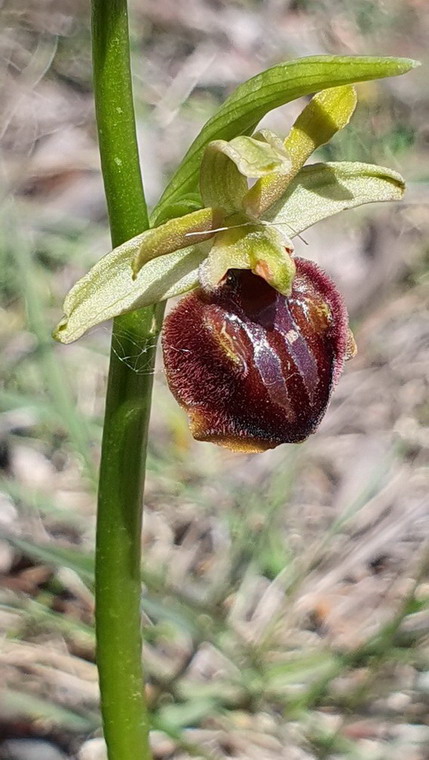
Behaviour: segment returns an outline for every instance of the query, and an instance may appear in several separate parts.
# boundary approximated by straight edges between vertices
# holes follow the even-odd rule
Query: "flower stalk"
[[[99,671],[102,715],[109,760],[150,760],[148,721],[141,660],[141,543],[142,501],[154,355],[154,335],[157,331],[156,306],[119,316],[113,323],[113,340],[120,333],[122,344],[139,345],[147,358],[147,371],[137,375],[111,351],[100,471],[96,547],[96,615],[97,663]],[[94,89],[101,160],[113,247],[148,228],[148,217],[139,165],[131,82],[127,0],[92,0],[92,26]]]

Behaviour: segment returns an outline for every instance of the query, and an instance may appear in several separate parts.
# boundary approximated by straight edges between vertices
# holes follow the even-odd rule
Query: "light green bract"
[[[53,336],[63,343],[71,343],[92,327],[105,320],[184,293],[199,284],[206,289],[216,288],[230,268],[249,268],[284,295],[290,294],[295,270],[291,238],[317,222],[344,210],[370,202],[401,200],[405,187],[403,179],[394,171],[369,164],[344,162],[304,165],[314,150],[347,125],[356,106],[356,94],[351,83],[404,73],[419,64],[408,59],[318,56],[280,64],[260,74],[239,87],[202,129],[164,193],[152,216],[153,227],[120,246],[105,256],[71,289],[64,302],[64,315]],[[268,130],[253,133],[258,122],[268,111],[293,99],[317,92],[301,113],[284,141]],[[248,178],[257,179],[249,189]]]

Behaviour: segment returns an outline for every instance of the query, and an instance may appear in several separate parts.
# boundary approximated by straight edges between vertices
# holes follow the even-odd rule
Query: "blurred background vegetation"
[[[157,367],[145,509],[143,614],[148,695],[152,712],[154,756],[157,760],[198,758],[256,760],[427,760],[429,756],[429,626],[428,311],[429,93],[425,66],[405,77],[358,86],[360,102],[353,124],[318,154],[321,159],[374,161],[403,172],[409,188],[403,204],[358,210],[307,233],[297,252],[316,260],[333,275],[346,297],[360,353],[346,370],[319,432],[304,444],[254,456],[235,455],[191,440],[184,417],[166,388],[161,361]],[[91,87],[89,3],[78,0],[3,0],[0,10],[1,171],[0,242],[0,582],[0,757],[4,760],[99,760],[103,757],[94,656],[93,595],[94,497],[106,378],[109,329],[103,326],[67,349],[53,344],[49,333],[60,316],[63,294],[110,245],[98,158]],[[130,9],[138,127],[146,191],[151,204],[195,134],[235,85],[277,61],[316,53],[402,55],[428,62],[429,9],[426,0],[149,0],[132,0]],[[302,102],[274,111],[264,124],[285,135]],[[119,340],[114,350],[139,374],[148,370],[139,348],[126,357]]]

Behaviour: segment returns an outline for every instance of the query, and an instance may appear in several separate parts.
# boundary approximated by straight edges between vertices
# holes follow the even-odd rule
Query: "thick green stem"
[[[148,723],[141,660],[141,542],[142,498],[156,336],[158,332],[154,309],[150,308],[116,319],[113,326],[112,348],[121,345],[121,356],[112,349],[107,394],[100,474],[96,558],[96,615],[97,659],[100,681],[102,715],[109,760],[147,760],[151,757],[148,738]],[[132,93],[129,54],[129,36],[126,0],[92,0],[92,19],[94,87],[101,159],[113,246],[118,245],[147,228],[148,220],[139,164]],[[137,373],[122,360],[137,351],[145,358],[145,367]]]

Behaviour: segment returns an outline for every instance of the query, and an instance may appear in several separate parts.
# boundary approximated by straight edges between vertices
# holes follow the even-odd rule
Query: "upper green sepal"
[[[206,151],[216,150],[222,153],[236,165],[240,173],[246,177],[253,178],[263,177],[272,172],[277,171],[285,174],[292,164],[281,139],[268,130],[262,130],[251,136],[239,136],[229,141],[220,140],[210,143]]]
[[[413,60],[406,58],[359,56],[311,56],[278,64],[262,72],[239,86],[208,121],[192,144],[166,188],[153,216],[154,220],[164,211],[165,207],[185,194],[196,191],[202,155],[208,143],[216,139],[230,140],[238,135],[248,135],[252,133],[260,121],[269,111],[298,98],[329,88],[403,74],[421,64]]]

